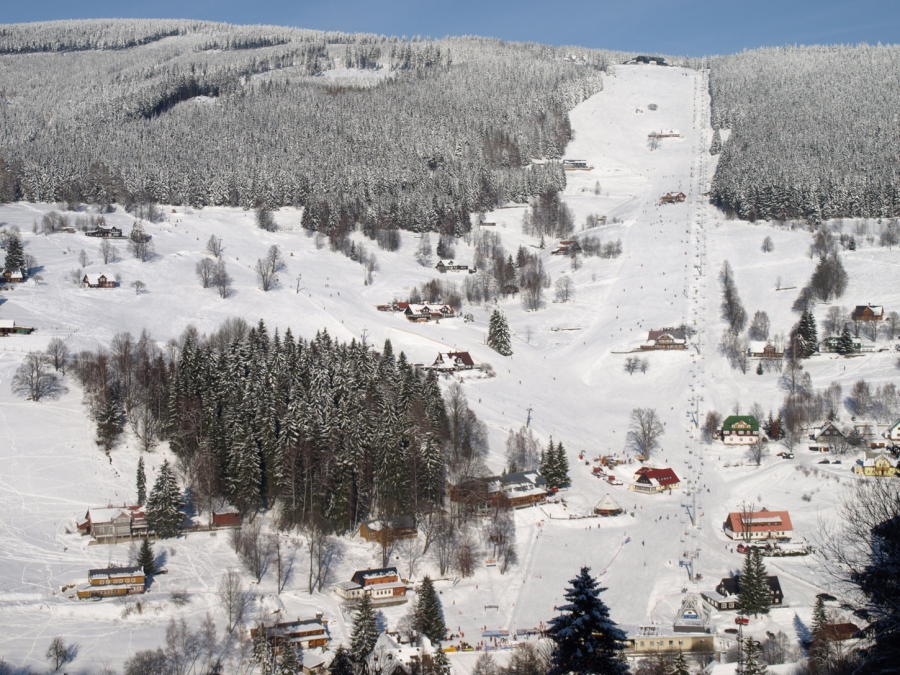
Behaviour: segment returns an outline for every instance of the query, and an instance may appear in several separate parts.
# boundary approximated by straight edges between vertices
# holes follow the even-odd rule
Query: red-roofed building
[[[635,483],[629,486],[630,490],[638,492],[651,493],[656,493],[677,488],[679,486],[680,480],[671,468],[662,468],[642,467],[635,473],[634,477]]]
[[[777,538],[782,539],[790,539],[793,535],[793,529],[791,519],[787,511],[769,511],[764,508],[760,511],[752,512],[735,512],[729,513],[724,525],[726,535],[735,540],[756,540]]]

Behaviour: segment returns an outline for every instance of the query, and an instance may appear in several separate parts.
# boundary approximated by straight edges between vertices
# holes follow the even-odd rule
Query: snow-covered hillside
[[[776,291],[776,284],[802,287],[815,265],[806,254],[809,233],[722,219],[705,198],[713,169],[706,74],[677,68],[618,66],[601,91],[570,112],[575,136],[565,156],[586,160],[593,170],[569,172],[565,198],[580,225],[590,213],[609,219],[592,234],[622,241],[624,254],[616,259],[586,258],[574,272],[567,258],[541,253],[552,278],[572,277],[575,299],[526,313],[517,299],[500,302],[513,330],[513,356],[504,358],[483,345],[491,307],[465,307],[476,319],[413,325],[400,315],[376,311],[374,305],[406,298],[410,289],[437,275],[414,260],[416,237],[403,232],[401,250],[387,254],[359,235],[380,262],[372,285],[365,285],[362,266],[316,245],[300,228],[300,212],[276,211],[279,233],[257,230],[252,213],[236,209],[165,209],[165,221],[149,225],[157,257],[141,264],[120,245],[121,261],[101,266],[96,241],[79,234],[34,235],[30,229],[54,205],[16,204],[0,207],[0,222],[21,227],[27,251],[38,259],[44,281],[0,292],[0,317],[39,328],[33,335],[0,339],[0,419],[5,441],[0,447],[0,654],[14,664],[38,667],[51,637],[61,635],[79,647],[74,672],[107,662],[118,670],[129,653],[162,644],[170,616],[183,616],[195,626],[210,611],[222,631],[225,621],[214,594],[221,570],[240,566],[224,534],[197,533],[156,544],[170,573],[156,578],[138,614],[114,599],[95,603],[69,599],[60,587],[86,579],[87,568],[129,561],[129,546],[90,546],[74,527],[88,507],[133,500],[138,447],[131,441],[105,456],[94,443],[94,431],[75,385],[57,401],[27,402],[12,395],[9,384],[26,351],[45,347],[51,337],[64,337],[73,351],[98,348],[119,332],[147,330],[163,344],[191,324],[208,333],[232,315],[309,338],[323,328],[340,341],[363,337],[378,348],[388,338],[415,363],[431,363],[439,351],[465,350],[497,372],[493,378],[462,374],[470,405],[489,426],[492,470],[504,468],[506,434],[524,424],[531,408],[531,426],[545,444],[551,435],[568,449],[572,487],[560,494],[564,502],[516,512],[519,564],[506,574],[481,566],[472,578],[437,582],[449,628],[471,642],[479,642],[482,628],[533,628],[553,616],[567,581],[585,564],[600,576],[613,619],[628,627],[654,622],[670,625],[685,589],[708,590],[743,563],[721,530],[725,516],[743,502],[790,511],[799,539],[814,540],[821,521],[832,519],[853,463],[816,467],[819,456],[800,448],[793,462],[766,455],[760,467],[750,466],[741,450],[702,444],[697,424],[710,408],[727,415],[756,403],[776,411],[783,397],[776,374],[739,373],[716,350],[722,329],[718,271],[727,258],[748,312],[767,310],[775,332],[787,333],[798,317],[790,311],[797,291]],[[625,458],[629,413],[636,407],[655,408],[665,426],[662,447],[649,463],[673,468],[683,482],[672,494],[642,495],[627,490],[636,462],[615,469],[625,485],[611,486],[591,475],[592,458],[610,453]],[[753,634],[781,630],[794,638],[798,624],[808,624],[815,595],[829,583],[811,558],[766,559],[768,570],[779,576],[787,605],[750,624]],[[334,642],[347,642],[350,624],[333,592],[309,596],[304,589],[304,554],[297,550],[295,574],[277,599],[272,573],[257,587],[261,606],[290,617],[324,610]],[[842,304],[879,303],[890,309],[900,306],[900,287],[884,281],[896,277],[896,252],[867,248],[843,255],[850,282]],[[895,379],[895,355],[877,353],[850,360],[817,355],[806,365],[815,387],[864,379],[877,384]],[[625,353],[646,340],[648,330],[686,323],[698,330],[688,351],[646,353],[648,372],[625,373]],[[193,271],[211,234],[222,237],[235,292],[228,300],[200,287]],[[508,251],[539,244],[520,230],[524,207],[510,207],[486,215]],[[355,569],[381,565],[380,547],[347,538],[334,581],[348,579]],[[253,266],[273,243],[282,247],[287,264],[276,290],[258,290]],[[81,289],[69,278],[82,248],[94,259],[84,272],[121,274],[122,284],[115,290]],[[608,492],[628,511],[619,518],[584,518]],[[657,150],[648,149],[648,133],[677,128],[682,136],[661,139]],[[150,482],[167,451],[160,447],[146,458]],[[682,562],[691,551],[701,580],[690,582]],[[119,210],[106,221],[129,230],[133,218]],[[659,196],[681,190],[686,202],[659,206]],[[474,249],[458,242],[456,261],[470,264]],[[459,653],[450,662],[465,672],[475,659]],[[190,594],[187,605],[174,605],[170,593],[183,588]],[[383,611],[392,626],[407,610],[397,606]],[[759,250],[766,234],[774,239],[774,253]],[[129,283],[143,280],[148,291],[136,296]],[[429,562],[417,575],[436,574]],[[697,527],[688,515],[696,502]],[[732,619],[716,615],[723,628]]]

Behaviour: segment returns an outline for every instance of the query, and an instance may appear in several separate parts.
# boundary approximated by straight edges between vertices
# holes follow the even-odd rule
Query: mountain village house
[[[866,322],[869,321],[881,321],[884,317],[884,310],[883,306],[879,306],[870,304],[866,305],[856,306],[851,313],[851,320],[856,321]]]
[[[894,441],[896,444],[900,444],[900,419],[898,419],[884,432],[883,437],[889,441]]]
[[[733,415],[726,418],[723,423],[722,428],[722,439],[725,444],[732,445],[747,445],[755,443],[760,440],[759,422],[754,416],[737,416]]]
[[[407,584],[401,579],[396,567],[388,567],[375,569],[356,571],[350,581],[336,583],[334,588],[338,596],[353,604],[365,595],[370,596],[373,606],[381,606],[401,604],[408,602],[406,595]]]
[[[589,166],[586,160],[578,159],[563,159],[563,166],[564,170],[588,170],[594,168]]]
[[[4,337],[10,335],[28,335],[35,330],[32,327],[18,326],[14,320],[6,319],[0,319],[0,337]]]
[[[276,655],[281,653],[286,644],[291,644],[295,649],[298,647],[304,650],[320,647],[326,647],[331,639],[327,629],[328,620],[323,619],[323,613],[319,612],[312,618],[299,618],[295,621],[280,622],[270,626],[265,627],[268,639]],[[251,628],[251,639],[255,639],[259,628]]]
[[[226,507],[213,511],[212,516],[212,525],[215,527],[232,527],[240,527],[242,523],[242,517],[239,511],[233,507]]]
[[[147,536],[149,533],[144,506],[136,505],[117,507],[111,506],[88,509],[84,522],[76,524],[78,531],[83,535],[92,535],[99,543],[114,543]]]
[[[687,341],[684,329],[668,328],[664,328],[659,330],[653,330],[649,331],[647,341],[640,346],[641,351],[662,350],[682,350],[687,349]]]
[[[88,572],[89,583],[77,589],[77,598],[82,599],[108,597],[144,593],[146,581],[143,567],[111,567],[104,569],[93,569]]]
[[[371,520],[360,524],[359,534],[367,541],[375,541],[386,547],[396,540],[414,538],[418,536],[417,526],[414,518],[410,516],[401,516],[396,518]]]
[[[570,255],[582,252],[582,248],[577,240],[561,240],[557,249],[552,250],[550,255]]]
[[[93,275],[85,274],[82,283],[82,288],[116,288],[116,281],[103,274],[98,275]]]
[[[107,228],[99,226],[94,230],[85,232],[85,235],[90,237],[109,238],[124,238],[123,232],[120,228],[112,227]]]
[[[477,271],[475,268],[469,269],[468,265],[462,265],[456,264],[451,260],[445,263],[440,259],[435,268],[439,273],[468,271],[468,273],[473,274]]]
[[[810,450],[816,452],[829,452],[841,446],[846,444],[846,438],[842,431],[835,426],[833,422],[829,422],[822,427],[814,429],[809,438],[811,442],[809,446]]]
[[[829,336],[821,341],[819,345],[820,352],[829,353],[838,353],[841,348],[841,336]],[[863,351],[861,338],[856,337],[852,337],[852,353],[859,353]]]
[[[724,524],[725,534],[733,540],[749,541],[771,539],[790,539],[793,535],[793,528],[788,511],[770,511],[764,509],[754,512],[730,512]]]
[[[455,312],[453,308],[446,304],[414,304],[408,303],[403,312],[407,319],[414,322],[425,322],[429,321],[455,317]]]
[[[684,202],[686,200],[686,196],[683,192],[673,193],[670,192],[660,197],[659,204],[668,204]],[[657,134],[657,138],[664,137]]]
[[[719,611],[728,610],[739,610],[740,575],[729,578],[723,578],[716,587],[715,591],[701,593],[702,599]],[[777,576],[767,576],[767,583],[771,595],[770,602],[772,606],[782,606],[784,596]]]
[[[873,457],[868,457],[862,460],[858,460],[857,464],[852,468],[855,474],[871,477],[892,477],[900,475],[900,466],[896,465],[887,455],[881,454]]]
[[[674,471],[670,468],[661,468],[641,467],[634,475],[634,483],[628,487],[632,491],[650,494],[657,493],[678,488],[680,481]]]
[[[430,641],[426,636],[419,634],[415,635],[409,642],[402,642],[386,632],[379,636],[372,651],[366,659],[365,672],[381,675],[410,675],[426,672],[436,672],[433,662],[434,649]]]
[[[475,364],[472,358],[468,352],[447,352],[445,353],[439,353],[431,367],[431,369],[443,372],[454,372],[464,370],[474,370]]]
[[[530,471],[483,478],[474,478],[450,486],[449,493],[451,503],[474,512],[480,511],[492,506],[515,508],[527,507],[545,500],[550,490],[547,480],[537,472]]]
[[[22,269],[5,269],[0,276],[0,280],[4,283],[20,283],[25,282],[26,276]]]
[[[750,341],[748,350],[749,356],[757,358],[783,358],[784,354],[783,348],[779,348],[770,342],[764,341]]]

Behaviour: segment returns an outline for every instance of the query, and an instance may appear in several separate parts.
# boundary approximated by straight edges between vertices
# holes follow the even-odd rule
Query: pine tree
[[[253,640],[253,660],[258,664],[260,675],[274,675],[275,671],[275,655],[274,650],[268,636],[268,630],[264,623],[258,623],[256,630],[256,634]]]
[[[759,375],[763,375],[763,370],[762,361],[760,361],[755,372]]]
[[[849,326],[844,325],[838,345],[838,353],[845,355],[852,354],[855,350],[855,346]]]
[[[413,628],[428,637],[432,644],[438,645],[446,633],[446,627],[442,609],[431,578],[426,576],[418,593],[418,598],[414,612],[413,621]]]
[[[555,471],[555,463],[556,459],[554,443],[551,436],[547,449],[541,452],[539,467],[539,472],[550,484]]]
[[[770,609],[772,596],[768,581],[768,576],[761,552],[759,549],[751,551],[750,557],[753,570],[753,574],[757,588],[758,599],[757,604],[759,614],[768,614]]]
[[[25,257],[20,234],[15,231],[9,234],[6,246],[5,270],[12,272],[20,271],[25,274]]]
[[[508,323],[504,314],[498,309],[493,311],[490,319],[487,340],[487,345],[503,356],[508,356],[512,354],[510,333]]]
[[[449,675],[451,671],[450,663],[443,649],[439,645],[433,654],[433,671],[434,675]]]
[[[156,568],[155,555],[148,539],[144,538],[142,542],[136,562],[138,566],[143,568],[145,574],[149,576],[155,574],[157,570]]]
[[[343,645],[340,645],[336,651],[333,659],[329,667],[329,675],[355,675],[355,670],[348,651]]]
[[[179,526],[183,519],[184,515],[181,511],[183,503],[174,472],[169,465],[168,460],[165,460],[147,502],[146,517],[149,527],[161,538],[173,537],[178,535]]]
[[[716,155],[721,153],[722,149],[722,145],[720,133],[718,127],[714,132],[712,142],[709,151],[711,155]]]
[[[357,664],[362,664],[372,652],[378,637],[378,633],[375,613],[369,594],[364,594],[356,608],[353,629],[351,635],[350,650],[353,661]]]
[[[831,646],[827,636],[823,628],[828,622],[823,598],[821,596],[817,598],[813,613],[810,635],[811,641],[808,653],[811,668],[812,672],[824,672],[826,669],[831,657]]]
[[[569,472],[569,465],[565,450],[561,441],[556,445],[556,456],[554,462],[554,487],[566,487],[570,485]]]
[[[123,425],[123,416],[118,394],[115,387],[110,387],[96,416],[97,432],[96,442],[104,451],[108,455],[122,431]]]
[[[743,662],[739,664],[735,671],[735,675],[765,675],[767,672],[767,666],[761,658],[759,643],[750,636],[744,639],[743,650]]]
[[[670,675],[690,675],[686,659],[684,655],[683,651],[679,650],[673,664],[674,669]]]
[[[800,320],[795,329],[794,344],[796,352],[794,358],[806,359],[818,351],[818,344],[817,329],[815,319],[808,308],[804,310]]]
[[[745,557],[743,568],[739,580],[739,602],[740,610],[743,614],[756,616],[768,613],[771,602],[771,594],[768,583],[768,577],[759,549],[753,549]]]
[[[137,497],[137,505],[143,505],[146,503],[146,479],[144,462],[143,457],[140,457],[137,467],[136,479]]]
[[[625,634],[609,617],[609,610],[598,596],[605,588],[599,588],[595,579],[590,576],[588,567],[582,567],[578,576],[570,581],[570,587],[565,590],[565,597],[568,603],[560,608],[562,614],[550,620],[548,633],[554,644],[549,675],[566,675],[570,673],[588,673],[610,675],[623,675],[629,671],[623,655]]]
[[[302,666],[302,655],[298,653],[298,646],[287,640],[282,647],[281,660],[276,670],[277,675],[302,675],[303,671]]]

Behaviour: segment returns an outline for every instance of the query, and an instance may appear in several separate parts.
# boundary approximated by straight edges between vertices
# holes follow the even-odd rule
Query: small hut
[[[608,493],[594,508],[594,514],[602,516],[615,516],[622,513],[622,509]]]

